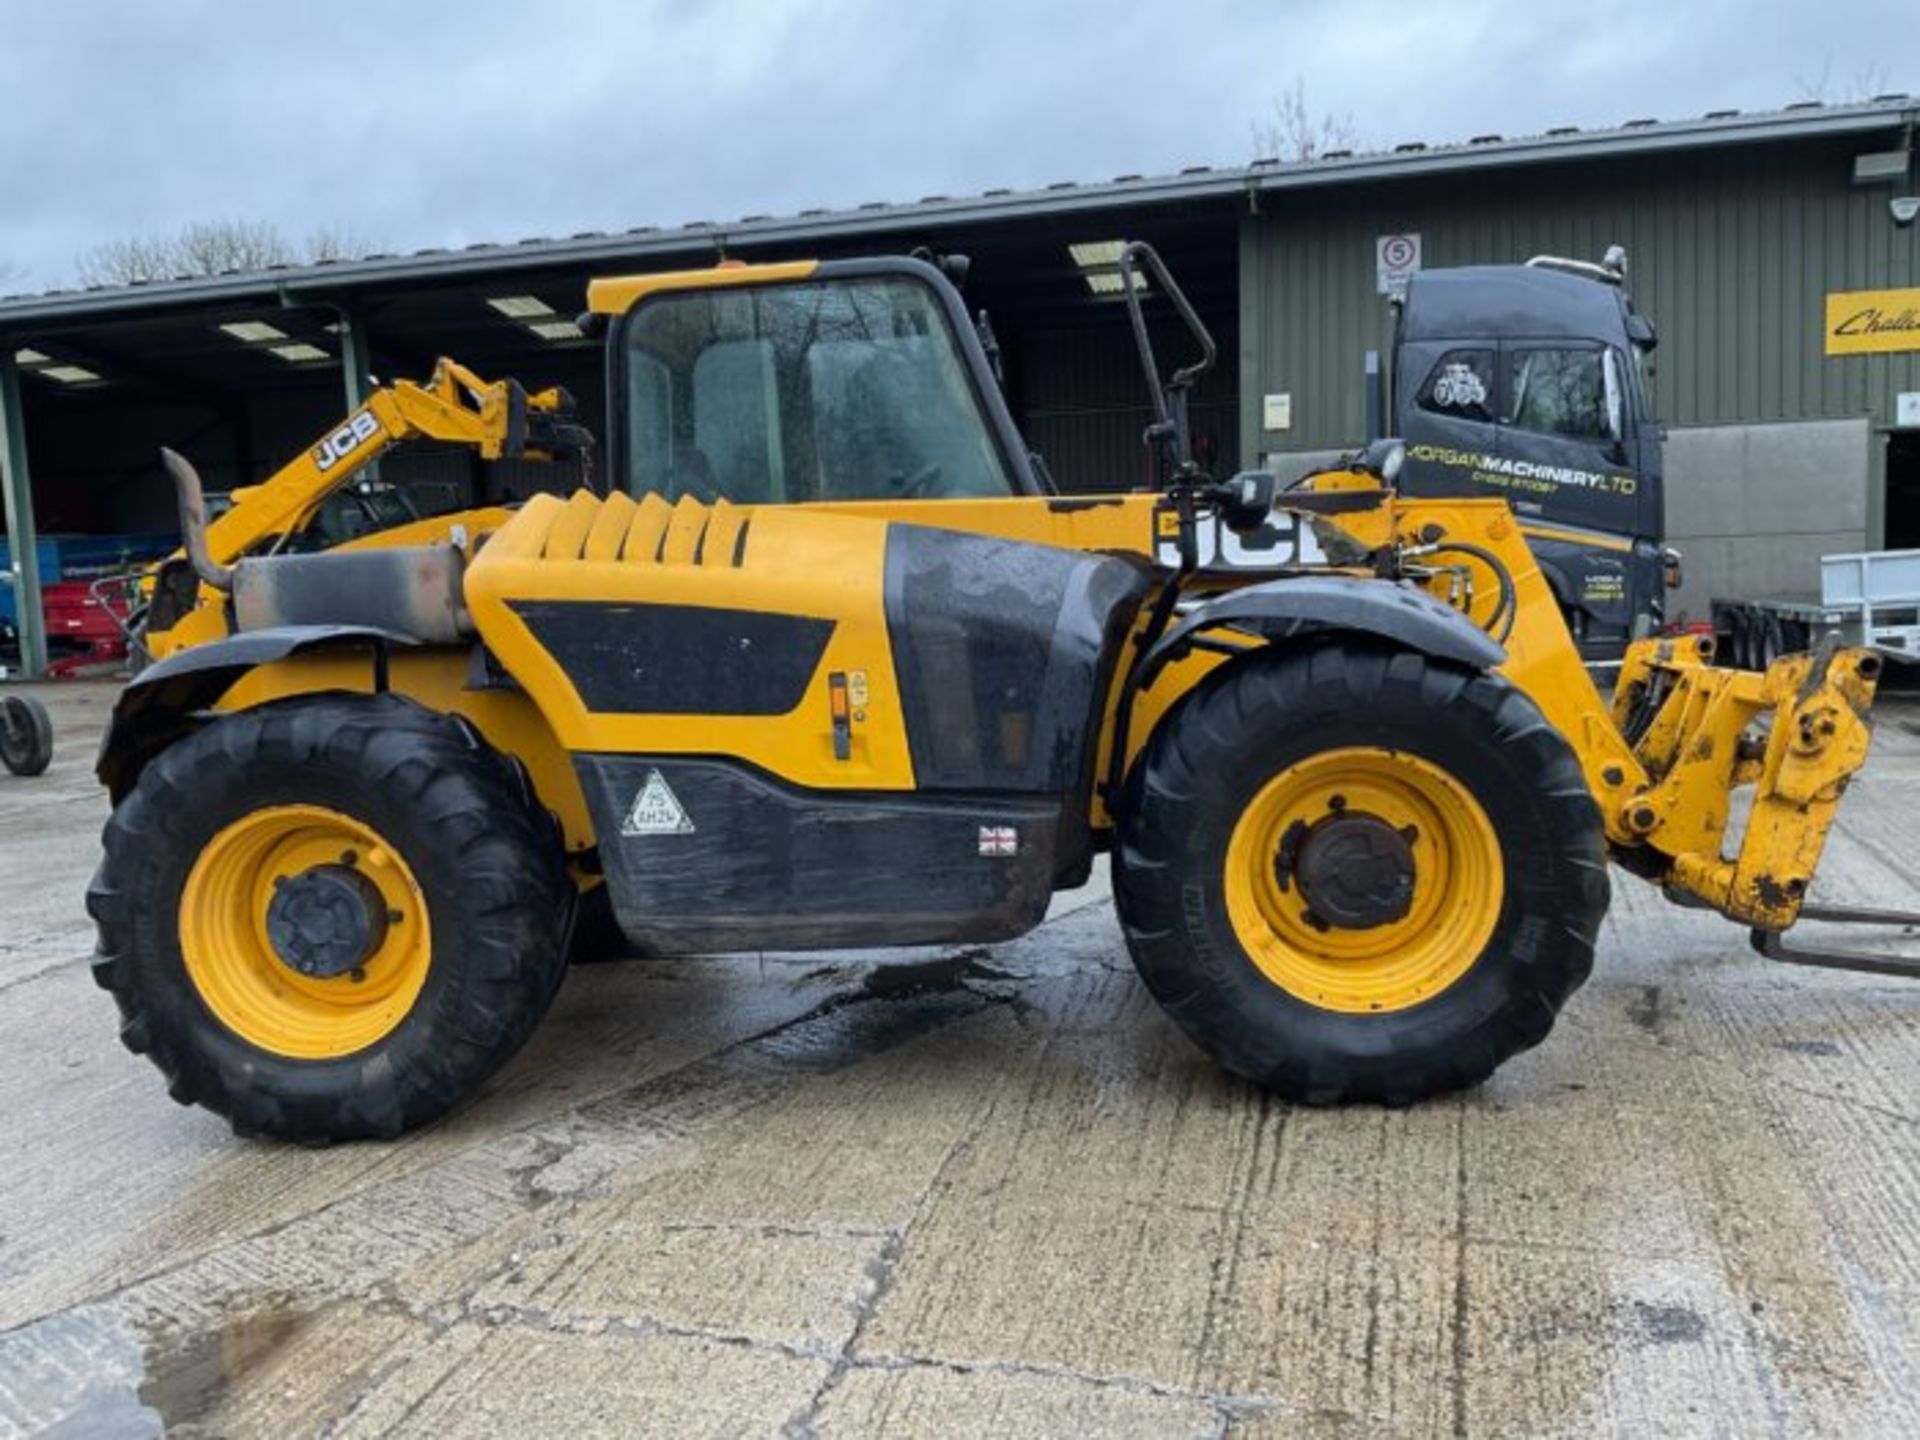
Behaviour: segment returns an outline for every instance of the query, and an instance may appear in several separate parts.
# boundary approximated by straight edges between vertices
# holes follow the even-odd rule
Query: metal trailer
[[[1843,644],[1871,646],[1893,659],[1920,660],[1920,549],[1839,554],[1821,558],[1821,587],[1819,596],[1786,596],[1741,600],[1715,599],[1710,602],[1712,624],[1724,662],[1739,668],[1763,670],[1781,655],[1810,649],[1828,636],[1837,636]]]

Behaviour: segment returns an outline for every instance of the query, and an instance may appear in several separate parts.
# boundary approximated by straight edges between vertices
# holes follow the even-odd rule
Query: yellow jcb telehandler
[[[577,916],[603,902],[635,945],[666,953],[989,942],[1021,934],[1107,850],[1118,913],[1139,972],[1168,1013],[1223,1065],[1298,1101],[1403,1103],[1475,1082],[1545,1035],[1589,970],[1613,862],[1751,928],[1771,951],[1798,917],[1842,789],[1865,760],[1878,657],[1842,648],[1782,659],[1763,675],[1714,668],[1707,639],[1640,641],[1603,703],[1504,500],[1401,498],[1391,442],[1283,491],[1263,472],[1215,482],[1194,463],[1185,402],[1214,345],[1155,253],[1132,244],[1120,261],[1166,483],[1157,492],[1065,497],[1045,493],[955,289],[939,266],[908,258],[734,266],[593,282],[590,315],[606,336],[610,428],[603,488],[433,519],[313,555],[286,542],[331,489],[407,428],[371,408],[207,527],[192,465],[171,455],[187,544],[152,577],[141,639],[154,660],[119,698],[98,767],[115,803],[89,905],[100,929],[95,974],[120,1005],[124,1042],[160,1067],[175,1098],[219,1111],[239,1130],[313,1141],[398,1134],[454,1107],[521,1045],[561,985]],[[439,424],[496,453],[569,445],[564,402],[441,367]],[[1143,295],[1185,320],[1198,356],[1163,380],[1148,337]],[[1730,795],[1752,787],[1745,828],[1729,837]]]

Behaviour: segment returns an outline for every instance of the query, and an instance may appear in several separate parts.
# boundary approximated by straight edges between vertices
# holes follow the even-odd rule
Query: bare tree
[[[1315,159],[1333,150],[1350,149],[1357,143],[1357,132],[1351,114],[1311,113],[1306,102],[1303,80],[1296,78],[1291,87],[1272,98],[1269,116],[1253,121],[1251,128],[1255,158],[1295,162]]]
[[[240,271],[254,271],[281,265],[349,259],[368,253],[374,246],[346,229],[325,229],[314,232],[303,244],[292,244],[271,222],[226,220],[190,223],[172,235],[135,236],[107,242],[83,252],[74,263],[82,285],[121,285]]]
[[[177,272],[172,260],[170,243],[160,240],[137,237],[106,242],[92,248],[76,258],[75,267],[80,283],[87,286],[127,284],[170,278]]]
[[[352,260],[366,257],[382,248],[380,243],[366,238],[348,226],[324,226],[309,232],[301,249],[301,261],[310,264]]]
[[[1870,63],[1857,70],[1848,82],[1834,79],[1832,58],[1830,54],[1823,59],[1819,72],[1811,77],[1796,72],[1793,82],[1801,100],[1840,105],[1858,103],[1886,93],[1890,87],[1885,69],[1877,63]]]
[[[252,271],[290,262],[293,257],[289,246],[276,228],[268,223],[236,220],[191,223],[183,228],[175,243],[187,274],[214,274],[229,271]]]

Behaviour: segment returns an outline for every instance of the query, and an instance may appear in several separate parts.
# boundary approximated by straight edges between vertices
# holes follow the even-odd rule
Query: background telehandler
[[[285,537],[395,429],[375,403],[208,528],[191,464],[169,455],[188,542],[156,575],[142,638],[155,658],[119,699],[98,767],[115,803],[89,905],[100,929],[95,974],[120,1005],[124,1041],[163,1070],[174,1098],[221,1112],[240,1130],[316,1140],[399,1133],[453,1107],[521,1045],[561,983],[580,893],[600,887],[635,944],[676,953],[995,941],[1023,933],[1107,849],[1126,943],[1157,1000],[1220,1063],[1296,1100],[1403,1102],[1478,1081],[1545,1034],[1590,967],[1612,861],[1777,941],[1798,917],[1841,792],[1865,759],[1877,656],[1837,649],[1783,659],[1763,675],[1714,669],[1708,640],[1638,643],[1605,705],[1504,500],[1399,496],[1390,441],[1283,492],[1264,472],[1214,482],[1190,453],[1185,398],[1214,346],[1157,256],[1134,244],[1121,265],[1167,475],[1161,492],[1066,498],[1043,493],[952,284],[913,258],[748,266],[594,281],[589,308],[607,334],[610,425],[607,490],[443,517],[316,554],[292,553]],[[443,367],[428,388],[483,445],[564,444],[564,403]],[[1199,355],[1162,380],[1141,308],[1145,288],[1186,320]],[[1217,564],[1240,538],[1278,525],[1300,541]],[[1734,787],[1752,788],[1745,826],[1728,834]]]

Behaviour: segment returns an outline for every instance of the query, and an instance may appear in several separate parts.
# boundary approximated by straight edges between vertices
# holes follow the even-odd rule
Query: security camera
[[[1891,197],[1888,203],[1892,218],[1897,225],[1904,226],[1911,224],[1920,213],[1920,196]]]

